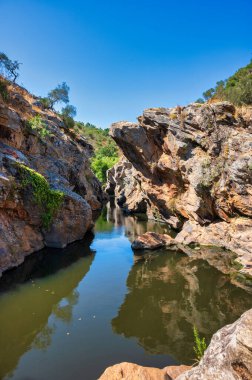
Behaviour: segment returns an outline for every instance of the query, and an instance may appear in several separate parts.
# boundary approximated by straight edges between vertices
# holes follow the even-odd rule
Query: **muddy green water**
[[[95,380],[107,366],[123,361],[131,361],[144,365],[162,367],[170,364],[191,363],[193,356],[193,324],[209,340],[212,334],[222,326],[235,320],[246,310],[252,307],[252,295],[231,284],[228,277],[209,265],[206,261],[193,259],[167,250],[161,250],[134,258],[130,245],[135,236],[148,230],[165,231],[164,226],[148,222],[141,222],[132,217],[124,218],[118,210],[108,209],[108,214],[104,211],[96,223],[95,237],[89,236],[84,241],[73,244],[63,250],[54,250],[50,249],[31,255],[22,266],[5,274],[0,281],[0,379],[34,380]]]

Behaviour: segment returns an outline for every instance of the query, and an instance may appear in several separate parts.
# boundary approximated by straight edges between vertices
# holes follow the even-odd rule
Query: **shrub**
[[[196,362],[199,362],[203,356],[205,351],[207,347],[205,340],[205,338],[200,338],[197,328],[194,326],[193,330],[194,338],[194,342],[195,344],[193,348],[196,356]]]
[[[69,116],[62,116],[62,119],[65,125],[68,129],[70,129],[74,128],[75,124],[75,122],[73,118]]]
[[[28,186],[32,187],[33,196],[36,203],[41,210],[42,214],[42,224],[44,228],[48,229],[51,224],[53,217],[57,211],[60,207],[63,201],[64,195],[61,191],[51,189],[47,181],[44,176],[32,169],[22,164],[18,164],[20,174],[21,178],[21,183],[24,188]]]
[[[49,109],[50,107],[50,102],[49,98],[45,97],[41,97],[40,99],[39,97],[39,100],[41,104],[44,109]]]
[[[43,139],[46,137],[51,135],[50,131],[47,129],[47,125],[46,124],[42,119],[40,115],[36,115],[29,120],[27,122],[28,127],[36,131],[41,139]]]

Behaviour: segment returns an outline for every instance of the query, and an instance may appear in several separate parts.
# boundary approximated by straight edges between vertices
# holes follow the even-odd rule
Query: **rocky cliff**
[[[173,229],[179,230],[178,241],[183,244],[197,243],[224,247],[235,252],[244,272],[252,275],[252,127],[251,112],[242,112],[226,101],[204,105],[195,103],[185,107],[148,109],[138,119],[138,123],[120,122],[113,124],[109,132],[123,152],[124,156],[118,164],[108,172],[107,192],[116,196],[119,203],[129,212],[146,212],[149,218],[166,221]]]
[[[83,238],[85,233],[92,225],[92,211],[100,208],[103,201],[103,195],[100,184],[90,169],[89,160],[92,153],[92,147],[83,137],[79,136],[68,130],[59,116],[52,111],[44,110],[38,99],[21,87],[8,83],[7,90],[8,96],[5,100],[0,94],[0,273],[5,270],[21,263],[25,256],[46,246],[53,247],[63,247],[70,242]]]

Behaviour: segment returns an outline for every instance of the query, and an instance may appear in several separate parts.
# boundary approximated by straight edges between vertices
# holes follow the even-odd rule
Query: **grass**
[[[195,325],[193,329],[194,339],[194,346],[193,348],[196,356],[195,360],[197,364],[202,358],[207,347],[205,340],[205,338],[200,338],[198,331]]]

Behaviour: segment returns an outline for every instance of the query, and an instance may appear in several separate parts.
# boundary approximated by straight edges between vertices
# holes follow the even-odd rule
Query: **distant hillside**
[[[113,140],[108,133],[110,129],[102,129],[95,126],[89,123],[76,122],[74,128],[75,132],[84,136],[87,140],[94,148],[94,155],[91,161],[91,167],[94,172],[98,178],[102,183],[106,183],[106,174],[107,170],[111,168],[119,159],[119,151],[117,146]]]
[[[252,105],[252,59],[251,62],[246,66],[239,69],[236,73],[225,80],[218,81],[215,87],[208,90],[203,93],[204,100],[201,98],[197,101],[201,103],[210,99],[225,100],[229,101],[236,105],[240,106],[245,105]]]

